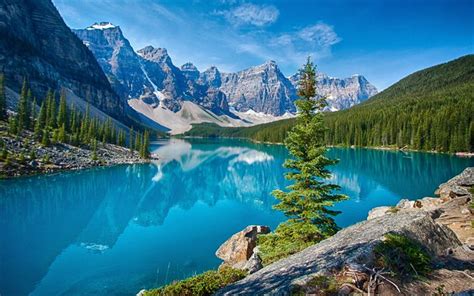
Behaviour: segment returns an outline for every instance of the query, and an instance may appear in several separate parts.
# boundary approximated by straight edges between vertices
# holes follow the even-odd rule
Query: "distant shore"
[[[95,154],[91,147],[84,146],[78,147],[62,143],[54,144],[47,146],[41,146],[29,137],[15,138],[3,135],[0,138],[5,145],[7,153],[6,159],[0,159],[0,177],[2,179],[41,174],[49,174],[64,171],[78,170],[96,167],[115,166],[113,165],[127,164],[148,163],[149,160],[141,158],[136,150],[131,153],[130,149],[111,144],[98,144]]]
[[[453,153],[447,152],[442,152],[434,150],[420,150],[405,148],[401,148],[389,146],[359,146],[351,145],[353,146],[333,145],[328,145],[327,148],[344,148],[357,149],[355,148],[366,149],[381,150],[407,152],[421,152],[428,153],[443,154],[454,155],[460,157],[474,157],[474,152],[457,152]],[[193,136],[178,136],[173,137],[184,139],[235,139],[251,141],[251,142],[260,144],[281,145],[285,144],[281,142],[276,142],[260,141],[249,138],[241,137],[215,137]]]

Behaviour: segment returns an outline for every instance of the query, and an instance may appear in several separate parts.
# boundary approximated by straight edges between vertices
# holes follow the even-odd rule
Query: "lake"
[[[269,192],[289,184],[284,178],[282,164],[288,153],[283,146],[258,144],[237,140],[175,140],[152,144],[150,150],[160,156],[160,160],[149,164],[119,166],[0,181],[0,292],[1,296],[16,295],[133,295],[143,288],[156,287],[218,266],[221,262],[214,254],[218,247],[234,233],[251,224],[269,225],[273,230],[285,217],[271,208],[275,201]],[[339,184],[350,199],[335,206],[343,213],[336,217],[337,223],[342,227],[364,220],[371,208],[384,205],[394,205],[402,198],[416,199],[432,195],[437,186],[460,172],[467,166],[474,166],[474,160],[439,154],[358,149],[333,148],[327,152],[331,157],[341,159],[332,169],[332,182]]]

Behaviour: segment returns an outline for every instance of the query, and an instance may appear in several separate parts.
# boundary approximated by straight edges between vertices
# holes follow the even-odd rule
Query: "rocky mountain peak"
[[[184,64],[180,67],[182,71],[198,71],[197,67],[192,63],[190,62],[188,62]]]
[[[222,81],[222,77],[220,72],[217,67],[213,66],[212,66],[206,70],[202,73],[200,74],[199,81],[202,84],[206,84],[210,86],[210,87],[217,88],[221,86]]]
[[[277,63],[273,60],[269,60],[265,62],[262,66],[269,68],[278,68],[278,67]]]
[[[163,48],[154,48],[153,46],[149,45],[137,51],[138,54],[143,58],[150,61],[161,63],[171,63],[171,59],[168,54],[167,49]]]
[[[199,78],[200,73],[195,65],[190,62],[183,64],[180,68],[184,75],[187,79],[196,80]]]

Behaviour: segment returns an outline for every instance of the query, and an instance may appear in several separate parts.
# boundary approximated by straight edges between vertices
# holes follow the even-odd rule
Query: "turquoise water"
[[[160,155],[161,159],[153,164],[120,166],[34,177],[0,181],[0,295],[131,295],[143,288],[153,287],[219,266],[220,262],[213,253],[229,236],[250,224],[266,224],[274,229],[285,217],[271,209],[275,201],[269,194],[273,189],[285,187],[282,164],[287,153],[283,146],[253,144],[235,140],[174,140],[152,145],[151,150]],[[343,212],[336,219],[340,226],[346,226],[365,219],[369,210],[376,206],[396,204],[401,198],[419,198],[431,195],[438,185],[474,163],[474,159],[465,159],[444,155],[369,150],[365,149],[331,149],[328,154],[341,160],[333,169],[333,179],[351,199],[336,206]]]

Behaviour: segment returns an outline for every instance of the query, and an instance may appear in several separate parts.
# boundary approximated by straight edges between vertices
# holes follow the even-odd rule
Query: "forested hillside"
[[[468,55],[444,64],[438,65],[412,74],[365,102],[350,109],[332,113],[327,113],[325,118],[328,128],[326,138],[328,145],[385,146],[403,147],[420,150],[435,150],[445,152],[474,151],[474,55]],[[282,142],[286,132],[292,125],[292,119],[246,128],[219,128],[209,125],[202,125],[196,126],[185,135],[245,137],[260,141],[277,142]]]

